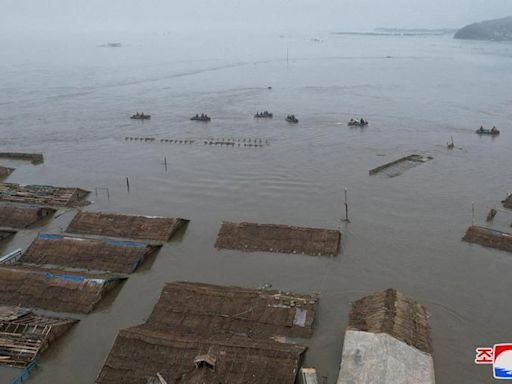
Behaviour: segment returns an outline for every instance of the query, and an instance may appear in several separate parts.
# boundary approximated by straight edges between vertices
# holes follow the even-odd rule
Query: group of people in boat
[[[253,116],[256,118],[272,118],[273,116],[273,114],[268,112],[269,111],[265,111],[263,112],[258,112]]]
[[[368,121],[363,118],[357,119],[351,118],[348,124],[350,126],[364,126],[368,125]]]
[[[151,116],[143,113],[145,112],[138,113],[140,112],[136,112],[136,114],[132,115],[131,118],[134,119],[149,119],[150,117]]]
[[[482,125],[477,132],[483,134],[485,133],[493,135],[499,134],[499,130],[494,126],[489,130],[490,129],[485,129]]]
[[[212,119],[206,114],[202,113],[200,114],[201,115],[197,114],[191,118],[191,120],[198,121],[209,121]]]
[[[286,120],[287,122],[294,123],[298,123],[298,119],[296,118],[294,114],[290,115],[287,115]]]

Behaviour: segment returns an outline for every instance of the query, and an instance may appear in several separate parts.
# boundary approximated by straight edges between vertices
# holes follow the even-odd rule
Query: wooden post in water
[[[164,162],[165,170],[167,173],[167,161],[165,155],[164,157]]]
[[[127,176],[126,179],[127,191],[129,194],[130,190],[130,186],[129,179]]]
[[[472,226],[474,226],[475,222],[475,204],[476,203],[472,202]]]
[[[348,192],[347,188],[345,188],[344,192],[345,200],[345,204],[344,202],[345,208],[345,215],[346,213],[345,220],[346,222],[350,222],[349,218],[348,207]]]

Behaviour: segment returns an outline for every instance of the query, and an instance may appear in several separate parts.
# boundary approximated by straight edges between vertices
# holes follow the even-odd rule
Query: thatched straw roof
[[[314,297],[273,291],[252,290],[234,287],[224,287],[202,284],[177,282],[168,284],[164,288],[161,296],[146,324],[121,331],[96,382],[98,384],[112,384],[116,383],[133,384],[152,382],[158,372],[168,384],[247,384],[294,384],[302,356],[306,348],[300,345],[277,342],[270,336],[310,337],[318,299]]]
[[[125,241],[89,239],[59,235],[40,234],[33,242],[21,258],[21,262],[39,265],[48,265],[83,269],[95,271],[106,271],[118,273],[132,273],[145,259],[158,250],[161,246]]]
[[[470,226],[463,238],[464,241],[481,245],[486,247],[493,248],[505,251],[512,252],[512,234],[491,229],[477,226]]]
[[[7,308],[3,307],[2,312],[11,312],[11,316],[8,318],[3,317],[0,321],[0,364],[23,368],[39,356],[38,355],[48,348],[50,343],[67,331],[77,320],[66,319],[37,315],[28,310],[15,307]]]
[[[144,325],[120,331],[112,349],[96,381],[97,384],[144,384],[148,378],[160,373],[168,384],[189,383],[214,384],[294,384],[301,357],[305,350],[303,346],[281,343],[270,340],[260,340],[239,336],[229,336],[221,334],[197,336],[178,330],[161,331],[149,325]],[[216,363],[213,369],[206,367],[196,368],[194,361],[197,356],[206,353],[215,356]]]
[[[84,203],[83,201],[90,192],[77,188],[64,188],[42,185],[22,185],[11,183],[0,183],[0,201],[4,201],[54,207],[71,207],[80,205]]]
[[[126,278],[120,275],[100,274],[90,274],[21,266],[0,266],[0,305],[21,305],[25,307],[31,307],[44,309],[56,312],[81,313],[89,313],[108,291]]]
[[[126,215],[95,212],[79,212],[74,218],[68,227],[67,232],[71,233],[96,235],[126,238],[146,240],[165,241],[169,241],[174,234],[183,226],[188,222],[188,220],[177,218],[151,217],[145,216]]]
[[[425,307],[419,304],[412,299],[405,296],[393,289],[388,289],[386,291],[365,297],[353,303],[352,309],[350,313],[348,329],[376,333],[387,333],[395,338],[424,352],[432,353],[432,344],[427,311]]]
[[[45,208],[36,206],[16,204],[6,203],[0,203],[0,223],[5,226],[9,227],[22,229],[31,226],[43,218],[48,216],[54,214],[56,210],[51,208]]]
[[[7,168],[7,167],[0,166],[0,180],[5,178],[11,174],[16,169],[11,168]]]
[[[311,337],[318,303],[318,297],[288,293],[277,291],[258,290],[235,287],[226,287],[204,284],[180,282],[166,284],[158,302],[154,308],[148,322],[157,328],[170,330],[178,328],[191,332],[199,333],[212,331],[233,334],[242,334],[254,337],[268,337],[276,335],[294,337]]]
[[[17,231],[6,229],[0,229],[0,241],[10,238],[10,237],[15,235],[17,232]]]
[[[284,253],[302,253],[310,255],[329,255],[334,256],[338,254],[341,235],[340,231],[334,230],[294,227],[290,226],[267,224],[241,223],[223,222],[218,235],[215,247],[221,249],[233,249],[245,251],[260,251]]]

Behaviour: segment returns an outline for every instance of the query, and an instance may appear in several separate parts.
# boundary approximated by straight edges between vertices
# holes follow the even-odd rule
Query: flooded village
[[[170,30],[169,21],[153,31],[149,24],[191,5],[172,10],[162,2],[147,19],[143,8],[130,25],[114,31],[108,22],[126,11],[101,3],[105,25],[92,27],[102,17],[88,5],[59,7],[50,17],[65,23],[58,14],[84,13],[75,19],[77,31],[70,27],[24,35],[0,34],[0,47],[5,54],[0,64],[0,384],[387,384],[482,383],[509,374],[506,345],[512,342],[510,294],[512,263],[512,195],[510,164],[512,153],[510,97],[512,46],[501,39],[458,41],[452,29],[362,29],[346,20],[347,33],[325,8],[293,11],[277,0],[274,6],[301,20],[299,29],[238,27],[228,13],[251,16],[251,12],[219,4],[222,13],[203,3],[204,13],[190,7],[194,19]],[[316,32],[303,29],[316,17],[323,22]],[[202,21],[205,12],[220,19],[217,27]]]

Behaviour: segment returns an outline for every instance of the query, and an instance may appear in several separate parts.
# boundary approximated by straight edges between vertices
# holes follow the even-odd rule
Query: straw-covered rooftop
[[[272,340],[261,340],[233,335],[216,334],[199,336],[179,330],[162,331],[148,324],[120,331],[112,349],[96,381],[97,384],[144,384],[152,377],[159,373],[168,384],[200,384],[294,384],[302,354],[306,351],[304,346],[276,342]]]
[[[292,337],[308,337],[312,335],[318,300],[317,296],[302,295],[272,290],[259,290],[234,287],[227,287],[196,283],[176,282],[166,285],[148,321],[152,325],[161,329],[173,329],[178,328],[195,333],[216,331],[231,334],[241,334],[253,337],[287,336]]]
[[[117,273],[133,273],[142,262],[158,250],[161,246],[127,241],[119,241],[107,239],[90,239],[58,235],[40,234],[33,242],[21,258],[21,262],[39,265],[46,265],[90,270],[95,271],[107,271]]]
[[[90,192],[77,188],[65,188],[42,185],[21,185],[13,183],[0,183],[0,201],[4,201],[22,203],[54,207],[73,207],[86,203],[83,201]]]
[[[427,311],[425,307],[412,299],[405,296],[393,289],[388,289],[386,291],[365,297],[353,303],[349,319],[348,330],[354,330],[375,333],[385,333],[416,348],[421,351],[428,353],[432,353],[432,344]]]
[[[72,233],[117,237],[144,240],[165,241],[169,241],[178,230],[188,222],[188,220],[177,218],[154,217],[116,214],[96,212],[82,212],[77,214],[67,228],[67,232]]]
[[[337,230],[295,227],[291,226],[267,224],[243,223],[223,222],[218,235],[215,247],[219,249],[230,249],[246,251],[259,251],[285,253],[301,253],[311,255],[325,255],[334,256],[338,254],[341,237],[341,233]]]
[[[61,270],[56,270],[15,265],[17,266],[0,266],[0,305],[20,305],[24,307],[40,308],[56,312],[81,313],[90,313],[109,290],[126,278],[120,275],[102,274],[91,274],[75,272],[65,272]]]
[[[0,221],[1,225],[9,227],[21,229],[29,227],[44,218],[55,213],[55,209],[28,205],[5,203],[0,203]]]
[[[0,364],[23,368],[39,356],[38,355],[48,348],[50,344],[68,330],[77,320],[59,318],[37,315],[29,310],[17,307],[0,307]]]
[[[463,239],[464,241],[481,245],[486,247],[493,248],[505,251],[512,252],[512,234],[488,228],[476,226],[471,226],[467,230]]]
[[[116,383],[133,384],[158,382],[157,373],[169,384],[247,384],[294,384],[302,356],[306,348],[300,345],[277,341],[278,336],[305,337],[311,336],[318,301],[317,297],[274,291],[268,291],[182,282],[166,284],[160,298],[147,322],[143,325],[127,329],[120,332],[96,382],[98,384],[112,384]]]

